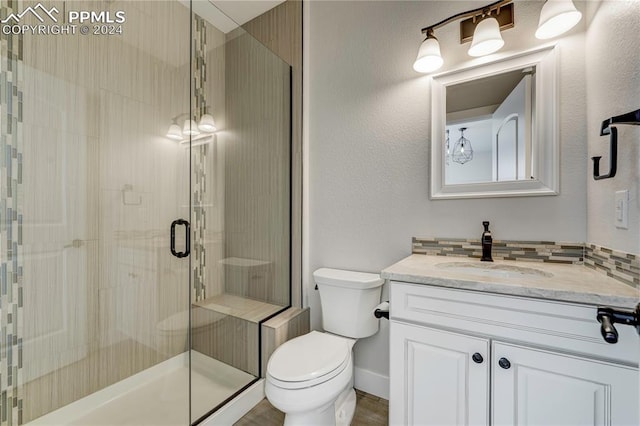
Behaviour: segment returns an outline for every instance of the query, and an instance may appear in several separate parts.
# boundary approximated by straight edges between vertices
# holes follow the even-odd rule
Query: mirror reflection
[[[446,122],[443,155],[445,168],[445,185],[535,179],[532,175],[533,150],[532,145],[533,113],[535,109],[534,100],[536,67],[531,66],[478,79],[446,86]]]

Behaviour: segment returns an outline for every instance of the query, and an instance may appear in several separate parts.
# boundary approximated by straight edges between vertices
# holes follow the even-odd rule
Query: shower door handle
[[[190,223],[186,220],[182,219],[178,219],[171,222],[170,237],[170,248],[171,252],[174,256],[179,258],[183,258],[188,256],[190,252]],[[175,248],[175,233],[177,225],[185,225],[185,251],[181,252],[177,252]]]

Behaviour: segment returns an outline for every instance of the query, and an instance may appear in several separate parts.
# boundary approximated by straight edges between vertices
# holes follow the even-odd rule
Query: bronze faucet
[[[490,221],[483,221],[482,223],[484,227],[484,231],[481,238],[482,250],[482,256],[481,261],[493,262],[491,253],[492,249],[492,236],[489,227]]]

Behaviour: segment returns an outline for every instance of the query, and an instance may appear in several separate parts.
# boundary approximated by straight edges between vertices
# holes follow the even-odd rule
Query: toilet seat
[[[351,346],[348,339],[329,334],[313,331],[307,334],[288,341],[275,350],[269,361],[267,368],[267,377],[274,385],[286,389],[299,389],[314,386],[326,382],[341,373],[349,363],[351,356]]]

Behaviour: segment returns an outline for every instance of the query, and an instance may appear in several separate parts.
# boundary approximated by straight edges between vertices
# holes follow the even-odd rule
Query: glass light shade
[[[541,11],[538,28],[535,34],[536,38],[541,39],[549,39],[560,35],[571,29],[581,20],[582,14],[575,7],[572,0],[547,0]]]
[[[424,40],[420,46],[416,60],[413,65],[414,70],[421,73],[429,73],[437,70],[443,65],[443,61],[438,40],[433,35]]]
[[[212,116],[208,114],[206,114],[202,116],[198,125],[198,129],[201,131],[208,133],[212,133],[216,131],[217,131],[214,120]]]
[[[501,36],[498,22],[495,18],[488,16],[477,24],[474,33],[471,45],[468,51],[469,56],[477,57],[487,55],[496,52],[504,45],[504,41]]]
[[[179,126],[175,123],[170,126],[166,135],[166,137],[170,139],[179,141],[183,139],[183,135],[181,130]]]
[[[192,136],[199,135],[200,133],[196,124],[194,120],[185,120],[182,131],[183,135],[187,136],[191,135]]]
[[[457,163],[464,164],[472,160],[474,152],[470,141],[464,137],[464,132],[468,128],[460,128],[461,136],[458,140],[454,146],[453,151],[451,155],[452,160]]]

